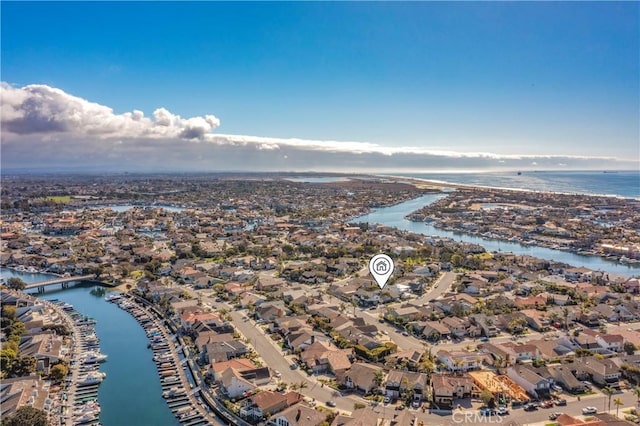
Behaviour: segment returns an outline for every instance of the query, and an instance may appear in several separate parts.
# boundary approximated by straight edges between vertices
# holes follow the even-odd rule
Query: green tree
[[[29,356],[19,357],[13,360],[11,367],[10,375],[14,377],[18,377],[27,376],[33,373],[35,373],[37,360],[33,357]]]
[[[49,426],[46,413],[44,411],[28,406],[20,407],[13,416],[6,418],[2,420],[2,426]]]
[[[632,355],[634,354],[636,350],[636,346],[631,342],[628,341],[624,343],[623,349],[627,355]]]
[[[495,404],[495,400],[493,394],[489,391],[485,389],[481,392],[480,397],[481,401],[487,406],[490,407]]]
[[[379,391],[381,387],[384,380],[385,375],[383,370],[379,369],[381,370],[376,370],[374,373],[374,377],[373,381],[376,386],[377,390]]]
[[[16,313],[16,307],[12,305],[2,305],[2,318],[10,321],[9,325],[15,321],[17,316]]]
[[[56,382],[60,382],[67,376],[68,372],[68,367],[64,364],[60,363],[62,364],[57,364],[52,367],[50,371],[51,378]]]
[[[26,283],[21,279],[17,277],[12,277],[7,280],[7,285],[10,289],[17,290],[21,290],[25,289],[26,285]]]

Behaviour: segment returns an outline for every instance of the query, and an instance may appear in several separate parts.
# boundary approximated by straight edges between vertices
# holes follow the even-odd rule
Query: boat
[[[122,294],[118,293],[114,293],[107,295],[105,298],[106,301],[110,302],[114,302],[119,300],[122,298]]]
[[[101,353],[96,351],[90,351],[85,354],[84,360],[83,358],[83,363],[87,364],[103,362],[107,360],[107,355]]]
[[[100,413],[101,409],[101,408],[98,402],[92,401],[93,402],[88,402],[84,404],[83,404],[75,410],[74,411],[74,415],[77,416],[81,416],[85,414],[94,414],[96,415]]]
[[[92,385],[101,383],[106,376],[106,373],[102,372],[91,372],[87,374],[87,375],[80,379],[78,385],[83,386]]]
[[[168,390],[163,392],[162,397],[166,399],[166,398],[170,398],[176,396],[180,394],[184,394],[184,389],[181,387],[173,387]]]
[[[74,421],[75,424],[82,424],[89,423],[93,422],[97,420],[97,414],[88,413],[81,416],[75,418]]]

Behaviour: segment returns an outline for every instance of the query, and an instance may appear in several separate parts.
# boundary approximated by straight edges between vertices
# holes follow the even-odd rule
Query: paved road
[[[541,408],[532,412],[525,411],[521,408],[511,410],[509,415],[503,417],[483,418],[474,417],[480,412],[476,409],[462,410],[456,410],[454,415],[441,416],[434,414],[424,413],[418,410],[411,410],[416,416],[419,421],[423,421],[425,425],[434,426],[446,426],[487,424],[502,425],[506,426],[543,425],[549,421],[548,416],[554,412],[566,413],[575,417],[582,418],[581,409],[588,406],[594,406],[601,412],[605,411],[608,398],[599,392],[598,394],[584,397],[578,402],[572,397],[567,397],[568,405],[546,409]],[[615,415],[616,411],[613,400],[619,397],[624,404],[620,407],[620,416],[624,410],[635,406],[636,398],[629,390],[613,395],[610,413]],[[398,413],[393,406],[381,406],[374,408],[382,418],[391,419]],[[469,413],[466,418],[464,413]]]
[[[217,308],[225,308],[230,311],[232,322],[240,333],[246,337],[267,366],[273,371],[279,371],[281,375],[280,379],[288,384],[306,382],[308,386],[299,392],[320,404],[324,404],[330,400],[335,401],[340,412],[353,412],[355,402],[364,402],[364,400],[354,396],[336,397],[332,388],[322,386],[314,377],[310,377],[299,369],[293,370],[289,367],[293,363],[292,357],[283,355],[277,343],[264,333],[261,327],[252,320],[244,320],[246,311],[238,311],[229,305],[209,300],[206,302]]]
[[[452,285],[455,281],[458,275],[457,273],[453,272],[444,272],[436,281],[432,287],[420,297],[412,301],[412,303],[424,304],[437,299],[450,289]]]

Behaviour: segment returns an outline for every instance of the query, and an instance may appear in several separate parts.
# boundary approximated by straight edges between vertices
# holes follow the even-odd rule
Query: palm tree
[[[385,377],[384,371],[380,369],[381,370],[376,370],[374,374],[374,382],[379,391],[381,390],[381,386],[384,380],[384,375]]]
[[[604,388],[603,387],[602,391],[604,395],[608,396],[608,411],[612,410],[611,409],[611,401],[612,395],[616,393],[615,389],[609,386],[608,386]]]
[[[619,409],[623,404],[622,400],[619,397],[614,399],[614,404],[616,407],[616,417],[618,417]]]
[[[569,312],[567,307],[563,307],[562,310],[562,314],[563,314],[565,330],[568,332],[568,320]]]

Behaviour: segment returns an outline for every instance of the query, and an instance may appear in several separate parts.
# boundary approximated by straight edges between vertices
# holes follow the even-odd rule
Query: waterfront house
[[[2,417],[7,418],[15,414],[18,409],[26,406],[41,410],[48,412],[52,407],[49,397],[49,383],[44,381],[38,374],[32,374],[28,376],[13,378],[3,378],[0,388],[0,399],[2,402]]]
[[[247,346],[242,342],[238,340],[210,343],[203,346],[201,354],[201,359],[202,363],[207,364],[211,362],[216,362],[227,361],[233,358],[241,357],[247,353]]]
[[[235,399],[255,389],[255,385],[243,377],[238,371],[233,368],[228,368],[220,374],[220,379],[219,383],[222,391],[230,398]]]
[[[229,368],[234,368],[237,372],[242,373],[246,371],[252,370],[257,368],[255,364],[250,360],[246,358],[235,358],[228,361],[215,362],[211,362],[209,368],[208,374],[212,374],[216,381],[220,381],[222,373]]]

